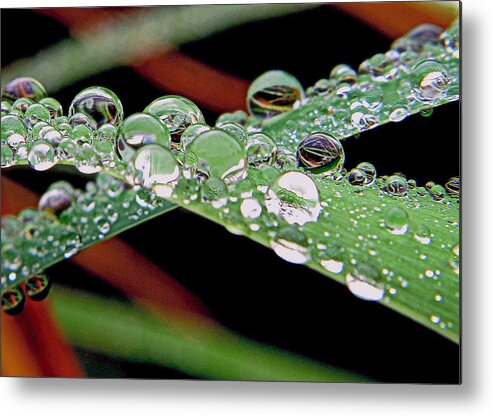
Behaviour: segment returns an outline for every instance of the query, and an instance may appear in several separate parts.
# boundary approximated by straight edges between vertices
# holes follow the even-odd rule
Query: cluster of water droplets
[[[412,221],[412,211],[440,203],[445,209],[458,201],[459,177],[451,178],[444,187],[431,183],[421,187],[400,173],[379,177],[372,163],[362,162],[348,172],[344,167],[345,153],[340,140],[388,120],[399,121],[415,110],[456,99],[457,73],[453,72],[458,60],[455,26],[443,33],[430,26],[422,26],[395,42],[389,52],[377,55],[361,64],[358,72],[344,64],[335,67],[328,78],[319,81],[305,93],[299,82],[291,75],[281,71],[269,71],[253,82],[246,97],[249,114],[242,111],[220,115],[214,126],[207,125],[199,107],[184,97],[164,96],[149,104],[143,111],[124,118],[122,105],[116,94],[102,87],[87,88],[75,97],[66,117],[59,102],[48,96],[40,83],[30,78],[20,78],[7,83],[2,100],[2,167],[28,163],[36,170],[47,170],[59,163],[73,164],[82,174],[102,173],[81,192],[64,183],[55,184],[41,197],[39,210],[25,210],[17,217],[3,217],[2,237],[8,229],[8,236],[2,239],[2,288],[8,310],[19,296],[19,282],[39,275],[42,264],[72,255],[80,248],[121,230],[127,224],[147,217],[166,208],[166,198],[220,221],[233,233],[247,235],[268,243],[282,259],[299,264],[308,262],[341,277],[354,295],[366,300],[387,301],[408,286],[410,277],[405,278],[382,264],[377,254],[404,238],[413,255],[426,262],[428,257],[421,247],[432,246],[437,237],[428,227]],[[342,197],[348,192],[375,198],[363,206],[353,206]],[[458,257],[449,245],[443,244],[439,248],[451,252],[449,268],[458,273]],[[388,235],[388,239],[371,232],[371,221],[377,221]],[[429,271],[426,263],[416,279],[431,274],[439,280],[441,270]],[[446,227],[455,233],[458,221],[452,216]],[[387,195],[395,196],[395,205],[386,206]],[[46,241],[52,242],[56,249],[47,249]]]

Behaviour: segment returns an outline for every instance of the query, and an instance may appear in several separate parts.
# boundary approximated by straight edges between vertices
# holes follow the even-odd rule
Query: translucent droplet
[[[233,184],[246,177],[248,164],[246,150],[242,143],[231,134],[221,130],[215,129],[211,129],[202,133],[189,144],[186,151],[185,162],[186,168],[190,177],[216,177],[222,180],[228,185]]]
[[[414,236],[415,240],[421,243],[426,245],[431,243],[432,239],[431,238],[431,233],[429,229],[426,225],[422,224],[418,224],[414,233]]]
[[[7,314],[12,315],[16,315],[22,312],[25,302],[25,297],[21,287],[18,286],[16,287],[9,288],[2,292],[1,297],[1,306],[3,311]]]
[[[177,147],[179,147],[180,139],[182,134],[186,128],[193,124],[206,122],[199,108],[191,101],[181,96],[170,95],[168,96],[164,96],[154,101],[145,108],[144,112],[152,115],[158,118],[168,129],[171,135],[172,143]]]
[[[426,102],[431,102],[443,98],[446,93],[446,88],[449,82],[449,79],[447,69],[441,64],[434,60],[426,60],[419,63],[414,67],[412,74],[415,98],[419,101]]]
[[[47,94],[45,89],[41,83],[33,78],[22,77],[20,78],[16,78],[6,83],[6,84],[2,92],[2,97],[9,99],[13,101],[20,98],[28,98],[34,101],[38,101],[43,98],[47,98]]]
[[[277,147],[277,155],[275,163],[275,167],[281,170],[288,170],[296,168],[298,166],[298,162],[296,156],[289,150],[285,148]]]
[[[225,113],[219,116],[217,120],[215,125],[220,128],[222,124],[229,123],[236,123],[241,125],[244,126],[246,122],[248,116],[247,115],[244,111],[240,110],[239,110],[232,113]]]
[[[333,243],[323,248],[318,252],[318,256],[320,259],[320,265],[330,272],[338,274],[341,273],[344,267],[344,264],[342,260],[344,249],[341,245],[337,243]]]
[[[404,234],[408,231],[409,227],[409,217],[407,211],[399,207],[394,207],[387,212],[385,216],[385,225],[389,232],[395,235],[400,235]]]
[[[205,124],[201,123],[197,123],[188,127],[182,134],[180,142],[180,147],[182,151],[185,151],[189,144],[200,134],[211,129],[211,127]]]
[[[25,122],[28,129],[32,129],[34,125],[41,121],[46,122],[50,122],[50,113],[48,109],[44,106],[40,104],[32,104],[27,110],[25,114]]]
[[[372,185],[375,181],[377,175],[376,168],[371,163],[367,162],[360,162],[356,167],[356,168],[364,173],[366,177],[365,184],[367,186]]]
[[[432,24],[426,23],[417,26],[414,28],[404,36],[398,39],[392,43],[391,48],[402,52],[408,50],[413,50],[417,52],[421,51],[424,45],[429,44],[438,44],[440,35],[443,31],[442,27]]]
[[[255,198],[247,198],[242,201],[240,208],[241,213],[245,219],[253,219],[257,218],[261,215],[262,211],[262,207],[258,200]]]
[[[445,188],[440,185],[433,185],[429,191],[431,198],[437,201],[442,201],[445,196]]]
[[[54,166],[57,162],[57,158],[55,154],[55,150],[51,144],[44,140],[37,140],[34,144],[28,154],[28,161],[31,166],[36,170],[41,171],[47,170]]]
[[[125,119],[118,128],[118,136],[116,142],[117,153],[124,162],[128,162],[136,151],[143,146],[151,144],[156,144],[166,148],[170,148],[170,134],[166,126],[155,117],[151,115],[143,113],[136,113]]]
[[[246,141],[245,148],[246,146],[248,160],[249,164],[254,166],[269,165],[274,164],[277,152],[277,148],[275,143],[273,139],[269,136],[263,133],[254,133],[256,134],[249,135]]]
[[[349,66],[345,64],[341,64],[335,66],[330,73],[330,78],[334,80],[339,84],[345,83],[350,84],[354,84],[357,79],[357,75],[355,70]]]
[[[279,175],[269,186],[266,196],[265,204],[268,211],[275,214],[289,223],[302,225],[308,222],[316,222],[321,210],[319,198],[319,193],[315,182],[307,175],[300,172],[295,172],[291,171]]]
[[[408,191],[408,187],[406,179],[399,175],[393,175],[388,177],[385,183],[385,190],[389,193],[396,196],[402,196],[406,195]]]
[[[8,143],[9,138],[13,135],[22,136],[24,139],[27,138],[27,129],[24,123],[19,116],[14,114],[10,114],[1,117],[1,139],[2,143]]]
[[[300,142],[297,151],[297,158],[300,166],[310,170],[312,173],[330,173],[341,169],[345,160],[345,156],[343,148],[340,142],[334,137],[324,133],[314,133],[309,136]]]
[[[308,247],[308,241],[306,235],[299,229],[293,226],[286,226],[279,231],[271,242],[271,247],[278,256],[289,262],[297,264],[304,264],[309,260]]]
[[[362,264],[346,275],[346,284],[351,293],[363,300],[378,301],[382,299],[384,295],[385,289],[382,279],[378,271],[372,266],[366,264]]]
[[[40,274],[35,276],[30,277],[26,282],[26,293],[29,298],[35,301],[41,301],[45,299],[48,295],[51,287],[51,280],[44,274]]]
[[[449,179],[445,185],[445,188],[450,195],[455,196],[459,196],[460,194],[460,178],[456,176]]]
[[[49,97],[40,100],[39,103],[43,105],[49,111],[51,120],[52,119],[54,119],[63,115],[63,110],[62,106],[59,101],[53,98]]]
[[[72,204],[73,194],[74,192],[70,185],[64,182],[57,182],[51,186],[42,196],[38,204],[38,209],[44,211],[52,212],[56,215],[68,208]]]
[[[298,102],[304,98],[304,93],[303,88],[297,79],[290,74],[283,71],[268,71],[253,81],[247,93],[247,105],[250,113],[255,116],[264,119],[273,117],[284,112],[292,110]]]
[[[460,42],[460,34],[459,23],[458,18],[447,30],[442,33],[440,37],[440,41],[445,48],[447,52],[453,54],[453,57],[457,59],[459,58]]]
[[[1,167],[3,168],[11,167],[14,161],[14,156],[13,152],[11,148],[2,144],[1,147]]]
[[[157,196],[165,198],[170,197],[178,181],[180,175],[180,171],[178,163],[171,151],[159,145],[151,144],[140,148],[134,155],[132,160],[133,172],[133,180],[135,184],[139,184],[146,189],[152,190]]]
[[[93,174],[101,171],[102,167],[98,156],[96,152],[93,148],[87,147],[82,147],[77,150],[75,157],[75,166],[81,173],[88,174]]]
[[[108,123],[118,126],[123,118],[123,108],[120,100],[114,92],[106,88],[96,86],[85,89],[76,95],[69,108],[69,118],[79,112],[86,115],[90,122],[94,130]]]
[[[350,171],[347,177],[348,182],[350,185],[357,186],[365,186],[367,181],[366,174],[362,171],[359,169],[355,168]]]
[[[228,200],[228,192],[226,184],[220,179],[216,177],[210,177],[201,186],[201,196],[203,201],[211,204],[214,208],[218,209],[226,205]]]

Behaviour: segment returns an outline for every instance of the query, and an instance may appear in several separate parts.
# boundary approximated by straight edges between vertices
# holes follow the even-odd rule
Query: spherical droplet
[[[356,186],[365,186],[367,181],[366,174],[362,171],[356,168],[351,170],[347,176],[348,183],[351,185]]]
[[[273,139],[269,136],[263,133],[255,133],[248,136],[245,146],[247,151],[248,161],[250,165],[257,166],[266,165],[270,165],[275,162],[276,155],[277,151],[277,147]]]
[[[216,129],[211,129],[202,133],[189,144],[186,151],[185,162],[189,177],[216,177],[222,180],[228,185],[235,183],[246,177],[248,164],[246,150],[242,143],[230,133]]]
[[[172,143],[177,147],[179,147],[180,138],[186,128],[193,124],[206,122],[199,108],[191,101],[181,96],[170,95],[168,96],[164,96],[154,101],[145,108],[144,112],[152,115],[158,118],[168,129],[171,135]]]
[[[45,273],[30,277],[26,282],[26,293],[29,298],[35,301],[41,301],[45,299],[48,295],[51,287],[51,279],[49,279]]]
[[[59,101],[53,98],[49,97],[40,100],[38,104],[42,104],[45,108],[47,108],[50,114],[51,119],[54,119],[63,115],[63,110],[62,106]]]
[[[42,195],[38,204],[38,209],[44,211],[52,212],[56,215],[68,208],[72,204],[73,194],[73,189],[71,190],[62,182],[65,185],[59,186],[51,186],[49,190]]]
[[[351,293],[363,300],[378,301],[383,298],[385,290],[382,279],[378,271],[372,266],[365,264],[361,264],[346,275],[346,284]]]
[[[271,242],[271,247],[278,256],[289,262],[297,264],[304,264],[309,260],[308,247],[308,241],[305,234],[295,226],[286,226],[279,231]]]
[[[272,181],[267,191],[265,202],[268,211],[275,214],[289,223],[302,225],[308,222],[315,222],[319,215],[321,208],[318,189],[314,181],[307,175],[300,172],[284,172]]]
[[[48,142],[44,140],[37,140],[34,144],[30,150],[27,158],[29,163],[35,170],[42,171],[47,170],[54,166],[57,162],[57,158],[53,146]]]
[[[440,27],[433,24],[426,23],[417,26],[405,35],[392,43],[391,48],[401,52],[408,50],[413,50],[417,52],[421,51],[425,44],[438,44],[440,36],[444,30]]]
[[[408,231],[409,227],[409,217],[407,212],[403,209],[399,207],[393,207],[386,213],[385,218],[385,225],[389,232],[395,235],[400,235],[404,234]]]
[[[81,173],[88,174],[93,174],[101,171],[102,167],[98,156],[96,152],[93,148],[83,146],[76,151],[75,158],[75,166]]]
[[[344,150],[339,140],[332,136],[324,133],[314,133],[301,141],[297,149],[297,158],[300,166],[305,168],[314,173],[330,173],[341,169],[343,165],[345,158]]]
[[[107,123],[113,124],[118,126],[123,118],[123,108],[120,100],[114,92],[106,88],[96,86],[87,88],[76,95],[71,104],[69,110],[69,118],[77,113],[81,113],[87,116],[93,129],[96,129]]]
[[[3,311],[7,314],[12,315],[16,315],[22,312],[25,302],[25,295],[20,286],[16,286],[18,287],[9,288],[2,292],[1,297],[1,306]]]
[[[20,98],[28,98],[37,101],[48,96],[43,85],[38,81],[32,78],[22,77],[20,78],[16,78],[8,82],[5,86],[2,93],[2,97],[9,99],[13,101]]]
[[[13,152],[11,148],[7,146],[2,144],[1,147],[1,167],[3,168],[11,167],[14,161],[14,156]]]
[[[357,75],[355,70],[349,66],[345,64],[339,64],[332,69],[330,73],[330,78],[334,80],[339,84],[344,84],[342,83],[350,84],[354,84],[357,79]]]
[[[240,208],[241,213],[245,219],[253,219],[258,218],[261,214],[262,210],[262,206],[256,198],[247,198],[242,201]]]
[[[449,179],[445,185],[445,188],[450,195],[455,196],[459,196],[460,194],[460,178],[456,176]]]
[[[386,179],[385,184],[385,190],[392,195],[399,196],[405,196],[408,191],[408,185],[406,179],[399,175],[392,175]]]
[[[136,150],[146,145],[153,144],[159,145],[165,148],[170,148],[170,134],[166,126],[155,117],[151,115],[143,113],[136,113],[125,119],[119,127],[116,143],[116,150],[122,161],[127,162],[132,158]]]
[[[21,137],[25,139],[27,138],[27,129],[24,123],[19,116],[14,114],[10,114],[1,117],[0,128],[1,126],[1,139],[2,143],[7,143],[9,139],[12,135],[16,135]]]
[[[417,100],[423,102],[431,102],[443,98],[446,93],[446,88],[449,82],[449,79],[447,69],[441,64],[434,60],[429,59],[418,63],[413,69],[412,76],[414,88],[414,95]]]
[[[283,71],[268,71],[253,81],[247,93],[247,105],[250,113],[263,119],[270,118],[284,112],[292,110],[298,102],[304,98],[304,93],[303,88],[297,79],[290,74]]]
[[[423,244],[427,245],[431,243],[432,239],[431,238],[431,233],[429,229],[426,225],[422,224],[418,224],[414,233],[414,239],[420,243]]]
[[[172,152],[168,149],[156,144],[151,144],[143,147],[136,151],[132,159],[133,175],[133,179],[134,183],[140,185],[144,188],[150,190],[160,197],[166,198],[171,196],[174,188],[178,181],[180,175],[180,171],[178,163]]]
[[[40,103],[36,104],[30,105],[25,114],[25,122],[28,129],[32,129],[34,125],[41,121],[46,122],[50,122],[50,113],[48,109]]]
[[[190,143],[200,134],[211,129],[211,127],[205,124],[201,123],[197,123],[188,127],[182,134],[180,142],[180,149],[184,152],[187,148]]]
[[[226,205],[228,200],[228,190],[226,184],[220,179],[216,177],[209,177],[201,186],[200,190],[202,201],[209,203],[215,208],[218,209]]]

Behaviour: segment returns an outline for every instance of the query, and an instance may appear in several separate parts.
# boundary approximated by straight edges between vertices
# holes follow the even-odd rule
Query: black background
[[[305,267],[284,262],[269,250],[245,238],[233,235],[220,226],[178,209],[124,233],[122,237],[200,297],[216,319],[237,333],[334,365],[356,371],[382,382],[453,383],[459,382],[459,346],[381,305],[356,299],[341,285]],[[283,69],[295,75],[304,86],[313,85],[319,78],[326,77],[335,64],[346,63],[357,68],[360,62],[376,53],[386,51],[392,41],[358,21],[328,6],[268,21],[248,24],[182,47],[183,52],[212,66],[249,80],[270,69]],[[459,174],[459,103],[452,103],[436,109],[431,117],[414,116],[399,123],[391,123],[365,133],[357,140],[345,140],[346,168],[350,169],[363,160],[373,163],[381,175],[402,172],[422,185],[429,180],[442,184],[450,177]],[[60,24],[31,10],[2,10],[1,19],[2,68],[18,58],[29,56],[69,35],[67,29]],[[80,81],[54,94],[66,110],[75,94],[90,85],[102,85],[115,91],[123,103],[126,115],[142,110],[149,102],[166,93],[140,77],[131,69],[122,66]],[[77,350],[88,375],[102,377],[187,378],[187,375],[155,366],[130,364],[85,351]],[[56,283],[71,285],[121,297],[122,295],[99,280],[87,275],[68,262],[51,267],[50,274]],[[54,172],[36,172],[25,169],[4,174],[41,194],[52,181],[64,178],[79,186],[90,178]],[[219,114],[202,109],[207,122],[212,125]]]

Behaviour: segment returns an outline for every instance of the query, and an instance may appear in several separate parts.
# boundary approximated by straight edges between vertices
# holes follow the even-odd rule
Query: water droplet
[[[378,271],[373,266],[362,264],[346,275],[346,283],[348,288],[351,292],[353,294],[359,298],[365,300],[374,301],[378,301],[383,298],[385,290],[384,285]]]
[[[121,159],[125,162],[129,162],[136,150],[146,145],[153,144],[159,145],[166,148],[170,148],[170,134],[166,126],[155,117],[151,115],[143,113],[136,113],[125,119],[118,128],[118,136],[116,142],[116,150]]]
[[[440,35],[443,31],[442,27],[432,24],[426,23],[417,26],[405,35],[392,43],[391,48],[402,52],[408,50],[412,50],[418,52],[420,52],[425,44],[438,44]]]
[[[16,78],[6,83],[6,84],[2,92],[2,97],[9,99],[13,101],[20,98],[28,98],[37,101],[48,96],[45,89],[41,83],[33,78],[22,77],[20,78]]]
[[[145,108],[144,112],[152,115],[158,118],[168,129],[171,135],[172,144],[177,147],[179,146],[181,136],[185,129],[191,125],[198,123],[204,123],[205,121],[200,109],[191,101],[181,96],[170,95],[168,96],[164,96],[154,101]]]
[[[209,177],[201,186],[201,194],[202,200],[206,202],[211,204],[214,208],[218,209],[226,205],[228,200],[228,192],[226,184],[220,179],[216,177]]]
[[[289,262],[297,264],[304,264],[309,260],[308,249],[308,241],[304,233],[294,226],[286,226],[279,231],[271,242],[271,247],[278,256]]]
[[[349,66],[345,64],[341,64],[335,66],[330,73],[330,78],[334,80],[339,84],[345,83],[350,84],[354,84],[357,79],[357,75],[354,69]]]
[[[348,182],[350,185],[357,186],[365,186],[367,181],[366,174],[362,171],[359,169],[355,168],[350,171],[348,176],[347,177]]]
[[[300,142],[297,151],[298,164],[314,173],[330,173],[341,169],[345,160],[345,156],[343,148],[340,142],[334,137],[324,133],[314,133],[309,136]]]
[[[307,175],[300,172],[290,172],[281,173],[268,187],[265,203],[268,211],[275,214],[289,223],[302,225],[308,222],[312,222],[316,221],[321,210],[319,199],[319,193],[315,182]]]
[[[171,151],[158,145],[152,144],[140,148],[134,155],[132,161],[133,171],[132,171],[134,183],[140,185],[146,189],[151,189],[157,196],[165,198],[171,196],[174,188],[180,176],[180,171],[178,163]]]
[[[416,241],[420,242],[422,244],[430,244],[432,240],[431,237],[431,233],[429,229],[426,225],[422,224],[418,224],[416,229],[414,233],[414,237]]]
[[[396,235],[400,235],[404,234],[408,231],[409,227],[409,217],[407,212],[403,209],[399,207],[394,207],[387,212],[385,216],[385,226],[392,234]]]
[[[304,92],[302,87],[298,80],[293,76],[283,71],[268,71],[253,81],[247,93],[247,103],[249,111],[252,115],[259,117],[263,119],[270,118],[284,112],[292,110],[298,102],[304,98]]]
[[[32,104],[27,110],[25,114],[25,123],[28,129],[32,129],[34,125],[41,121],[44,122],[50,122],[50,112],[46,107],[41,104]]]
[[[9,288],[2,292],[1,297],[1,306],[3,311],[7,314],[12,315],[16,315],[22,312],[25,304],[25,297],[21,287],[18,286],[16,287]]]
[[[190,126],[182,133],[180,143],[180,149],[184,152],[190,143],[200,134],[211,129],[211,127],[205,124],[201,123],[197,123]]]
[[[93,129],[96,129],[107,123],[118,126],[123,118],[123,108],[120,100],[114,92],[106,88],[95,86],[85,89],[75,96],[71,104],[69,110],[69,117],[79,113],[84,114],[88,118]]]
[[[34,144],[28,154],[28,161],[31,166],[36,170],[41,171],[48,170],[56,164],[58,160],[55,154],[55,150],[51,144],[44,140],[37,140]]]
[[[10,114],[1,117],[1,139],[2,143],[8,143],[9,138],[14,135],[19,136],[23,138],[27,138],[27,130],[25,125],[19,116],[14,114]]]
[[[439,201],[443,200],[443,199],[445,196],[445,188],[440,185],[433,185],[429,191],[430,195],[434,200]]]
[[[6,168],[12,166],[14,159],[14,155],[12,149],[7,146],[3,145],[1,145],[1,166],[2,168]]]
[[[385,184],[385,190],[392,195],[398,196],[402,196],[406,195],[408,191],[408,187],[406,179],[399,175],[394,174],[386,179]]]
[[[96,152],[93,148],[87,147],[81,147],[76,151],[75,160],[75,166],[81,173],[88,174],[93,174],[99,172],[102,168],[100,164],[99,158]]]
[[[446,88],[449,82],[447,70],[443,65],[434,60],[426,60],[419,63],[414,67],[412,75],[415,97],[418,101],[425,102],[431,102],[443,98],[446,92]]]
[[[256,198],[247,198],[242,201],[240,208],[241,214],[242,214],[244,218],[250,219],[254,219],[259,217],[260,216],[262,211],[262,207]]]
[[[233,184],[246,177],[248,164],[246,150],[241,142],[231,134],[218,129],[211,129],[202,133],[197,137],[188,145],[185,158],[186,174],[191,177],[206,178],[213,176],[221,179],[228,185]]]
[[[53,98],[49,97],[40,100],[38,104],[42,104],[45,108],[47,108],[50,114],[50,119],[55,119],[63,115],[63,110],[62,106],[59,101]]]
[[[38,204],[38,209],[44,211],[52,212],[56,215],[68,208],[72,203],[74,191],[70,184],[63,182],[57,182],[52,184],[48,190],[42,195]]]
[[[254,166],[269,165],[275,162],[276,155],[277,149],[276,145],[273,139],[269,136],[263,133],[255,133],[248,136],[247,140],[245,145],[249,164]]]
[[[26,282],[26,293],[31,300],[37,301],[41,301],[45,299],[48,295],[51,287],[51,281],[46,274],[41,274],[34,276],[30,277]]]
[[[450,195],[455,196],[459,196],[460,194],[460,178],[457,176],[450,178],[445,185],[445,188]]]

